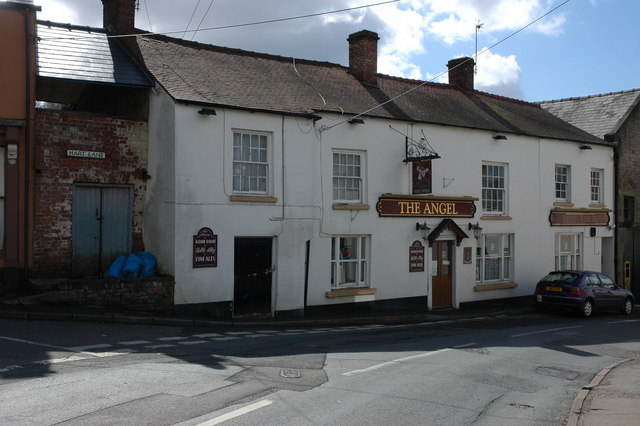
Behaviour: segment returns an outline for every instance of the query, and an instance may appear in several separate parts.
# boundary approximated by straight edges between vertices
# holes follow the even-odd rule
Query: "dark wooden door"
[[[452,288],[453,283],[452,276],[453,267],[452,260],[452,242],[448,241],[436,241],[432,247],[432,308],[452,307]]]
[[[234,253],[235,258],[234,271],[234,297],[233,312],[234,316],[271,316],[272,284],[272,238],[236,238]]]

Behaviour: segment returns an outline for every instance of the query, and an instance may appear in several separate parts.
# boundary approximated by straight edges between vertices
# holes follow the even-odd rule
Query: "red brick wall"
[[[142,222],[147,162],[148,130],[147,123],[79,113],[44,110],[37,110],[36,115],[35,158],[35,202],[33,264],[33,277],[67,277],[71,275],[72,261],[72,199],[74,183],[118,184],[132,184],[134,192],[132,234],[132,252],[143,250]],[[96,151],[105,153],[105,159],[95,159],[67,157],[68,149],[86,151]]]
[[[350,72],[358,79],[366,83],[375,85],[377,82],[377,43],[379,39],[377,33],[364,30],[350,35],[348,39],[349,45],[349,64]]]

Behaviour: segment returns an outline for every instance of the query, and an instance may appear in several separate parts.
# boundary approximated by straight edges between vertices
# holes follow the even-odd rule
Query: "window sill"
[[[242,202],[265,203],[277,203],[277,197],[264,196],[260,196],[238,195],[230,195],[229,197],[230,201],[237,202]]]
[[[334,203],[332,207],[333,207],[333,210],[369,210],[370,208],[371,207],[367,204],[350,204]]]
[[[327,298],[333,298],[353,296],[364,295],[372,295],[377,293],[377,289],[373,288],[354,287],[352,288],[334,289],[325,293]]]
[[[510,289],[517,288],[518,284],[514,282],[500,282],[502,283],[483,284],[479,284],[474,286],[474,291],[478,292],[479,291],[486,291],[506,289]]]
[[[512,220],[512,217],[510,216],[502,215],[496,215],[494,216],[481,216],[480,219],[483,220],[493,220],[497,221],[502,220]]]
[[[574,203],[568,202],[554,202],[553,205],[559,207],[574,207]]]

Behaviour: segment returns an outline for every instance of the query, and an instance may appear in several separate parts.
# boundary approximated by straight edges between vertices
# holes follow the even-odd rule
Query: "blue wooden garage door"
[[[101,276],[104,272],[119,255],[127,255],[131,252],[132,204],[132,190],[130,186],[88,185],[75,184],[73,195],[73,274],[77,277],[92,277]]]

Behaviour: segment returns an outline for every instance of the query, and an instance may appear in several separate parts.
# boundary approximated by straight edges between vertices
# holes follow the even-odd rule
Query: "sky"
[[[379,33],[378,73],[401,77],[447,83],[446,64],[450,59],[473,55],[478,52],[475,88],[482,91],[532,102],[600,94],[640,88],[640,0],[401,0],[353,10],[280,22],[215,29],[219,27],[301,16],[381,3],[386,0],[139,0],[139,9],[136,13],[136,28],[204,43],[284,56],[348,65],[347,35],[365,29]],[[95,27],[102,27],[102,0],[32,0],[42,8],[37,19]]]

